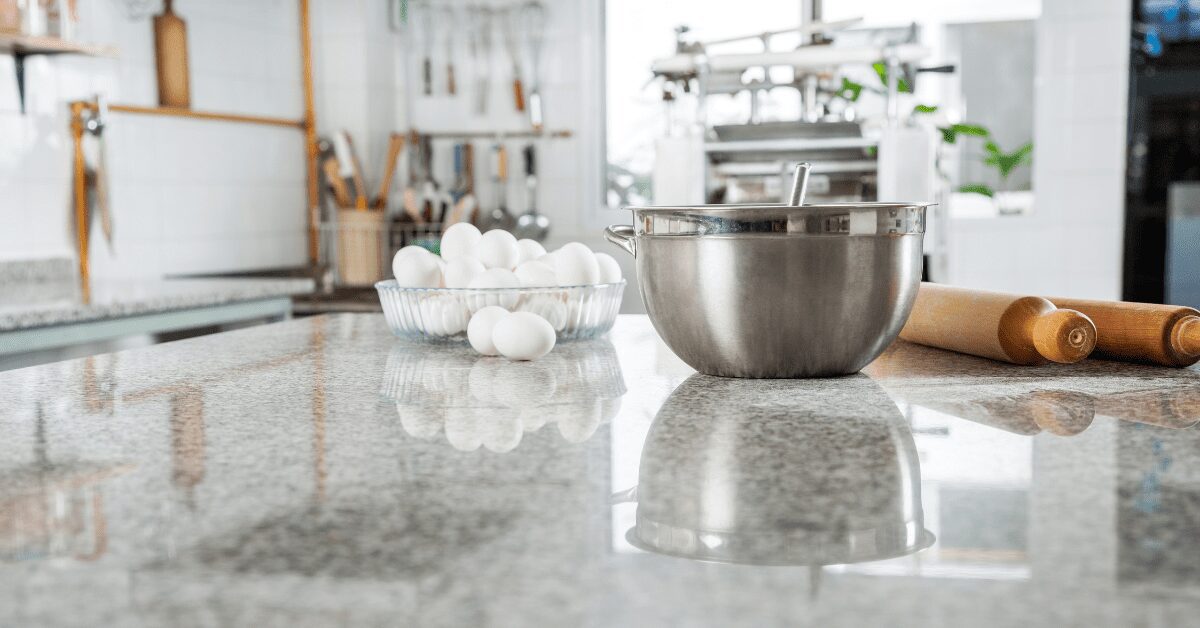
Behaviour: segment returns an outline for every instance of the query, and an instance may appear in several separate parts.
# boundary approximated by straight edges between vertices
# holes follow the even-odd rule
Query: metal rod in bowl
[[[801,162],[795,167],[793,184],[791,192],[789,205],[794,206],[799,206],[803,205],[805,195],[811,168],[811,164],[807,162]]]

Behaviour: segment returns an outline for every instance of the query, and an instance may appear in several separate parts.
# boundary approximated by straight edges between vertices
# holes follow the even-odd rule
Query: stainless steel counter
[[[1016,367],[905,344],[896,345],[860,375],[826,380],[727,380],[695,375],[663,346],[644,317],[622,317],[608,339],[563,344],[537,363],[509,363],[458,347],[405,344],[392,338],[379,315],[339,315],[292,321],[0,374],[0,625],[83,625],[728,626],[1182,626],[1200,616],[1200,457],[1200,372],[1095,362],[1065,367]]]

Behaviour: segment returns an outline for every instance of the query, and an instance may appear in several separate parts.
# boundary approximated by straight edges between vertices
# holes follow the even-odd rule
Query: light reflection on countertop
[[[311,293],[315,283],[310,279],[126,279],[92,280],[85,291],[74,278],[49,280],[0,283],[0,332],[73,323],[77,323],[239,302],[292,296]]]
[[[1200,372],[1091,361],[1071,366],[1019,367],[898,343],[861,375],[826,380],[750,381],[696,376],[665,349],[644,317],[622,317],[606,339],[562,344],[541,362],[510,364],[457,346],[408,344],[392,338],[378,315],[344,315],[292,321],[0,374],[0,625],[356,625],[963,625],[986,626],[1187,624],[1200,610],[1200,431]]]

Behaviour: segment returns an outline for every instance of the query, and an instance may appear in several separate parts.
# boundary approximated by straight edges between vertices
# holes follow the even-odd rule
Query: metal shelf
[[[0,33],[0,53],[8,53],[13,55],[21,113],[25,112],[25,89],[24,64],[25,58],[31,55],[49,55],[72,54],[97,57],[116,57],[118,50],[114,47],[79,43],[54,37],[17,35]]]
[[[877,146],[879,141],[869,138],[850,137],[846,138],[797,138],[711,142],[705,144],[705,152],[709,154],[718,153],[753,152],[789,152],[846,149],[863,149]]]

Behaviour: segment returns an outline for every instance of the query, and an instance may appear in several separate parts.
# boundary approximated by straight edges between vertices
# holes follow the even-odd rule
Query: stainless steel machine
[[[690,125],[667,125],[671,130],[656,143],[656,165],[653,180],[655,204],[736,203],[779,202],[786,194],[791,165],[803,160],[813,164],[809,195],[813,202],[856,202],[877,200],[936,201],[934,128],[912,124],[909,116],[901,114],[902,93],[910,90],[919,72],[950,71],[951,67],[919,68],[916,64],[930,54],[918,41],[918,29],[859,29],[857,19],[822,23],[820,0],[805,0],[802,24],[794,28],[706,42],[692,40],[685,26],[676,30],[676,52],[653,63],[652,70],[662,84],[664,100],[676,108],[685,100],[696,109],[688,115],[672,115],[690,120]],[[761,105],[765,94],[775,89],[796,90],[800,98],[799,115],[793,119],[765,120]],[[736,95],[748,103],[741,123],[711,124],[707,110],[710,97]],[[848,80],[848,71],[877,77],[866,89],[883,97],[883,110],[868,114],[855,103],[865,84]],[[723,53],[726,44],[760,40],[761,52]],[[791,81],[771,80],[776,68],[791,68]],[[787,48],[777,46],[786,34]]]

